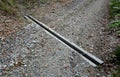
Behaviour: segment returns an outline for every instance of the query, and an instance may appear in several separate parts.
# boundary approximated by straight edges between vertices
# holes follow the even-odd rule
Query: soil
[[[9,27],[9,29],[4,28],[0,30],[2,32],[6,32],[2,30],[9,30],[10,33],[7,34],[1,33],[0,38],[1,38],[0,43],[1,44],[0,49],[0,77],[111,77],[111,74],[110,69],[102,67],[101,68],[97,67],[93,67],[87,62],[82,58],[81,59],[80,55],[73,50],[64,45],[60,42],[55,39],[45,32],[42,28],[35,24],[25,21],[21,23],[19,23],[21,22],[16,20],[16,21],[11,20],[9,21],[13,23],[6,22],[10,25],[16,24],[18,26],[14,27]],[[30,10],[28,10],[22,14],[33,14],[36,18],[50,27],[60,34],[84,49],[93,54],[97,57],[105,61],[108,58],[107,55],[112,49],[108,46],[113,45],[117,42],[114,37],[111,37],[111,38],[107,40],[110,36],[105,36],[108,28],[108,4],[109,0],[71,0],[63,2],[50,3],[46,5],[38,6],[34,7],[34,9]],[[6,38],[9,34],[10,36]],[[1,23],[0,27],[2,27]]]

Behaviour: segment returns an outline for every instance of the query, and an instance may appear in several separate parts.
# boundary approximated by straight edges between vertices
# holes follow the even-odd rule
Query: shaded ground
[[[0,68],[0,75],[4,77],[111,77],[111,76],[108,69],[107,71],[102,69],[94,68],[91,66],[76,53],[72,50],[65,46],[49,35],[43,30],[38,26],[34,24],[30,24],[26,25],[17,32],[16,35],[12,35],[7,39],[6,40],[1,42],[1,46],[0,61],[1,61]],[[52,3],[42,8],[33,10],[32,13],[34,12],[36,13],[35,17],[52,28],[59,33],[67,38],[71,41],[82,47],[98,57],[103,60],[105,60],[105,55],[106,53],[103,48],[102,49],[105,40],[103,36],[106,27],[108,23],[107,14],[108,9],[107,7],[108,1],[106,0],[71,0],[65,3],[58,3],[54,4]],[[29,10],[28,12],[25,13],[29,13]]]

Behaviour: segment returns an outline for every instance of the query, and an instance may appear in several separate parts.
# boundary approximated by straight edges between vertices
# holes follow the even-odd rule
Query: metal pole
[[[69,41],[69,40],[62,36],[58,33],[53,30],[41,22],[40,22],[36,19],[33,17],[29,15],[24,17],[27,19],[28,19],[34,23],[40,26],[46,31],[48,32],[46,33],[48,33],[52,36],[60,41],[64,44],[71,48],[80,54],[80,56],[90,63],[92,66],[97,67],[95,66],[99,65],[103,63],[103,61],[91,54],[86,51],[82,48],[81,48],[75,44]]]

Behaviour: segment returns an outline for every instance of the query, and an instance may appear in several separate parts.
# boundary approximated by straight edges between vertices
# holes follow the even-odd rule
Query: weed
[[[110,7],[110,15],[113,19],[115,16],[115,15],[120,13],[120,0],[111,0],[110,5],[109,3]]]
[[[115,55],[118,62],[119,61],[120,63],[120,47],[119,45],[115,51]]]
[[[113,20],[112,21],[110,24],[110,28],[116,28],[120,27],[120,19],[119,21],[120,15],[120,0],[111,0],[109,6],[110,4],[110,18],[111,16]]]
[[[112,59],[112,63],[113,61],[115,65],[116,63],[117,67],[112,73],[112,77],[120,77],[120,65],[119,67],[120,63],[120,46],[118,46],[115,51],[112,55],[113,55],[115,56],[111,57]]]
[[[113,28],[117,29],[117,33],[120,34],[120,29],[119,31],[120,23],[120,0],[111,0],[109,6],[110,4],[110,17],[113,19],[111,23],[110,22],[110,27]],[[112,77],[120,77],[120,46],[118,46],[114,53],[113,52],[114,57],[112,57],[112,63],[113,61],[115,65],[116,64],[117,65],[117,69],[115,69],[112,73]]]
[[[15,14],[15,9],[12,7],[15,7],[15,0],[0,0],[0,10],[1,10],[9,14]]]
[[[40,0],[40,2],[44,4],[48,2],[48,0]]]
[[[120,20],[115,20],[111,22],[110,25],[111,28],[116,28],[120,27]]]
[[[117,70],[112,73],[112,77],[120,77],[120,66]]]

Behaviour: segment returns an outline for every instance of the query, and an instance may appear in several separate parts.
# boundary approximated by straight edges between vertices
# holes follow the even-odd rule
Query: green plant
[[[0,10],[4,11],[5,12],[10,14],[14,14],[15,13],[15,9],[12,7],[15,7],[15,0],[0,0]]]
[[[120,31],[115,32],[118,34],[120,34]]]
[[[112,31],[113,29],[115,33],[118,38],[120,35],[120,29],[119,31],[120,27],[120,0],[111,0],[109,6],[110,4],[110,16],[112,19],[111,24],[110,22],[110,27]]]
[[[115,15],[120,13],[120,0],[111,0],[109,6],[110,4],[110,15],[113,19]]]
[[[0,0],[0,2],[1,2],[7,5],[14,7],[14,6],[16,2],[15,0]]]
[[[117,63],[117,67],[112,73],[112,77],[120,77],[120,65],[119,67],[120,63],[120,46],[118,46],[113,54],[116,56],[112,58],[114,58],[114,60],[113,60],[116,65]]]
[[[48,0],[40,0],[40,2],[44,4],[45,2],[46,4]]]
[[[38,0],[19,0],[18,3],[19,4],[26,7],[26,8],[33,7],[30,5],[34,5],[33,4],[38,2]]]
[[[120,20],[115,20],[111,22],[110,25],[111,28],[116,28],[120,27]]]
[[[119,45],[115,51],[115,55],[118,62],[119,61],[120,63],[120,47]]]
[[[119,68],[112,73],[112,77],[120,77],[120,68]]]

